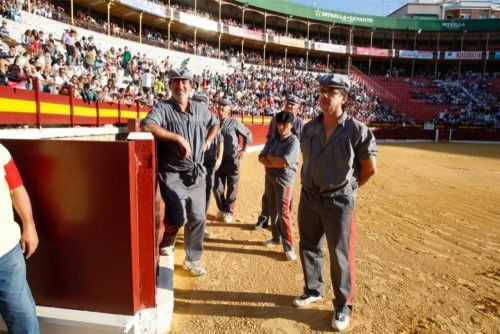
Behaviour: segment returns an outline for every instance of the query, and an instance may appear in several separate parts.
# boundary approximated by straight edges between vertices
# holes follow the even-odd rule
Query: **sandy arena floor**
[[[359,191],[357,209],[357,294],[350,333],[500,333],[499,301],[500,297],[500,145],[429,144],[379,145],[379,171],[374,180]],[[292,263],[285,261],[280,247],[269,249],[261,246],[261,242],[271,237],[268,230],[253,231],[260,207],[260,199],[263,191],[264,169],[257,161],[257,154],[253,153],[244,158],[235,223],[227,225],[215,219],[216,206],[212,203],[207,228],[217,236],[206,242],[203,260],[209,273],[201,278],[192,278],[182,270],[183,250],[181,241],[177,244],[175,259],[175,299],[173,333],[207,334],[212,333],[321,333],[330,331],[332,290],[327,265],[324,271],[329,287],[326,299],[305,309],[297,309],[291,306],[293,298],[302,293],[303,279],[300,260]],[[297,181],[293,214],[295,238],[298,239],[296,220],[299,186]]]

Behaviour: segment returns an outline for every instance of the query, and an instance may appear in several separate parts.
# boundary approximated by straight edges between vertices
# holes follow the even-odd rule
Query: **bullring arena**
[[[349,114],[366,124],[377,138],[378,174],[359,190],[356,208],[356,290],[350,333],[499,333],[500,267],[499,243],[500,195],[500,5],[492,2],[488,17],[468,19],[466,7],[474,1],[451,1],[437,6],[446,16],[427,15],[401,18],[339,12],[303,2],[271,0],[0,0],[2,23],[0,31],[0,141],[13,155],[31,199],[41,246],[27,262],[28,279],[36,304],[36,311],[42,334],[159,333],[244,333],[283,334],[331,332],[333,294],[325,248],[326,296],[322,301],[300,309],[291,304],[302,292],[304,280],[300,259],[287,262],[280,247],[268,248],[261,244],[272,236],[269,229],[255,230],[264,188],[264,168],[258,161],[272,117],[285,108],[285,97],[292,92],[301,100],[299,116],[307,123],[320,114],[318,77],[329,72],[349,85]],[[222,95],[232,101],[231,114],[251,131],[254,140],[244,157],[233,223],[228,224],[219,219],[213,197],[208,213],[202,262],[208,274],[196,278],[182,268],[185,255],[182,228],[173,255],[159,256],[164,206],[157,191],[157,152],[153,136],[140,130],[140,120],[146,117],[154,104],[171,96],[167,71],[184,66],[193,73],[193,92],[206,94],[210,100],[209,111],[216,113],[215,104]],[[298,244],[297,208],[300,195],[300,171],[295,184],[292,218],[294,241]],[[0,333],[6,333],[6,326],[0,318]]]
[[[500,198],[499,185],[500,151],[498,145],[448,144],[383,144],[379,146],[379,172],[373,181],[360,191],[357,212],[357,291],[352,333],[495,333],[498,328],[498,223],[500,216],[497,203]],[[204,258],[209,274],[200,279],[189,277],[181,270],[175,270],[173,333],[324,333],[330,331],[332,292],[319,304],[303,310],[296,309],[291,303],[294,297],[302,291],[303,279],[301,264],[284,261],[281,252],[263,247],[261,243],[269,238],[270,231],[254,231],[253,226],[258,216],[260,203],[256,195],[263,191],[263,169],[257,162],[256,153],[246,156],[242,170],[242,181],[234,224],[227,225],[212,218],[207,226],[216,238],[206,241]],[[182,264],[183,252],[180,245],[175,259],[176,269]],[[294,225],[295,238],[299,234]],[[295,199],[300,195],[296,188]],[[292,214],[296,218],[296,206]]]

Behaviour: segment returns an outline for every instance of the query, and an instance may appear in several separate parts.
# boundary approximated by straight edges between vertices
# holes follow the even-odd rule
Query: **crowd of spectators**
[[[133,53],[126,46],[104,50],[97,49],[91,36],[78,36],[75,30],[67,30],[60,36],[45,35],[43,31],[27,30],[22,36],[18,46],[11,46],[4,58],[9,65],[7,74],[3,71],[0,83],[32,90],[37,82],[40,90],[47,93],[69,95],[89,101],[95,101],[152,104],[169,94],[165,74],[172,65],[168,57],[160,61],[148,58],[145,54]],[[271,53],[265,58],[268,68],[264,66],[261,52],[251,51],[240,54],[240,50],[229,47],[222,50],[219,56],[216,46],[204,41],[196,44],[184,40],[182,36],[172,32],[170,42],[172,49],[209,57],[231,58],[253,65],[238,67],[233,74],[218,74],[206,70],[194,79],[195,90],[206,92],[214,101],[224,94],[235,101],[234,113],[252,115],[273,115],[283,107],[284,96],[288,93],[293,93],[303,100],[301,116],[305,118],[313,117],[318,113],[317,104],[318,97],[316,84],[317,72],[337,70],[343,66],[326,68],[326,64],[317,59],[309,59],[307,72],[304,58],[288,56],[286,69],[283,57]],[[498,100],[495,94],[484,93],[484,87],[489,82],[472,74],[468,74],[466,80],[461,81],[451,76],[434,82],[442,91],[423,97],[437,103],[451,104],[454,108],[441,113],[436,122],[450,124],[498,124]],[[365,87],[353,83],[350,90],[349,112],[362,121],[412,124],[412,120],[396,112]],[[67,18],[65,11],[44,0],[33,0],[31,9],[33,13],[49,17]],[[83,11],[76,11],[76,19],[102,30],[108,26],[101,15],[90,16]],[[145,28],[143,38],[161,46],[169,42],[161,32]],[[118,36],[137,35],[136,27],[132,24],[122,24],[122,28],[114,30]],[[22,7],[26,5],[23,0],[1,0]],[[8,37],[8,27],[1,25],[0,34]],[[415,95],[419,94],[419,85],[417,80],[414,84],[416,88]],[[190,59],[186,58],[187,67]]]
[[[48,93],[66,95],[71,94],[75,97],[91,102],[95,101],[131,103],[139,102],[150,106],[160,99],[169,95],[166,73],[172,64],[168,57],[158,62],[149,58],[144,54],[134,53],[125,46],[121,48],[112,47],[107,50],[100,50],[96,47],[92,36],[78,36],[75,30],[66,30],[58,37],[35,30],[27,30],[22,36],[18,46],[11,46],[3,58],[10,64],[8,72],[4,76],[3,84],[32,90],[37,82],[40,91]],[[303,100],[301,117],[310,118],[317,114],[317,74],[307,71],[250,65],[252,66],[244,68],[237,67],[233,74],[220,74],[205,70],[202,75],[196,75],[193,84],[195,90],[204,92],[210,96],[212,100],[216,100],[221,96],[227,96],[235,101],[234,113],[254,116],[273,115],[282,109],[286,93],[293,93]],[[366,109],[366,105],[357,107],[357,111]],[[369,112],[358,114],[368,120],[372,120],[365,117]],[[189,67],[189,57],[184,65]]]
[[[23,9],[24,3],[25,0],[0,0],[0,15],[5,18],[15,21],[20,21],[21,15],[21,10]]]
[[[447,106],[433,122],[440,124],[458,125],[487,125],[493,127],[500,127],[500,101],[497,93],[494,89],[496,76],[493,74],[486,74],[469,71],[461,74],[455,71],[441,72],[438,78],[432,80],[430,84],[418,79],[406,79],[405,81],[413,85],[413,97],[417,99],[423,99],[433,104]]]
[[[249,50],[241,57],[239,48],[228,45],[221,45],[221,51],[216,43],[208,40],[197,41],[196,46],[193,39],[171,32],[170,42],[168,46],[168,37],[165,31],[143,27],[143,42],[160,47],[169,47],[178,51],[196,54],[202,56],[226,59],[235,58],[239,61],[243,61],[258,65],[264,65],[261,53]],[[95,11],[90,16],[87,11],[76,6],[74,21],[77,26],[107,34],[107,18]],[[35,14],[56,19],[62,22],[70,22],[69,16],[64,9],[51,3],[47,0],[33,0],[30,10]],[[138,31],[139,29],[136,23],[122,21],[112,16],[110,24],[110,33],[114,36],[135,41],[139,41]],[[217,20],[209,13],[193,10],[193,8],[171,3],[176,15],[180,11],[206,18]],[[316,71],[330,71],[334,69],[333,63],[328,69],[324,60],[311,58],[306,69]],[[307,66],[304,57],[288,57],[287,67],[304,70]],[[266,58],[266,66],[284,66],[283,56],[271,57]],[[284,36],[299,38],[305,38],[305,36],[294,35],[291,31],[287,34],[268,28],[269,36]],[[241,22],[231,19],[222,19],[226,25],[241,26]],[[311,41],[329,42],[317,34]],[[256,31],[262,31],[257,27],[250,24],[244,27]],[[342,40],[338,40],[333,35],[330,42],[343,44]],[[23,8],[26,8],[26,0],[16,0],[25,3]],[[335,67],[336,71],[342,67]],[[155,3],[162,3],[162,0]]]
[[[349,91],[349,96],[347,110],[348,108],[350,114],[356,118],[365,122],[371,122],[390,123],[410,125],[414,124],[413,120],[400,113],[396,112],[390,105],[382,103],[381,99],[370,89],[366,86],[354,81],[352,81]]]

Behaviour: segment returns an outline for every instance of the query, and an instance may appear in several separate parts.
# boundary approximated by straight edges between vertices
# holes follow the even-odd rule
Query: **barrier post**
[[[35,95],[36,116],[36,127],[39,128],[41,127],[41,117],[40,113],[41,109],[40,106],[39,87],[39,81],[37,77],[32,77],[33,87]]]
[[[118,106],[118,124],[121,124],[121,100],[118,100],[117,104],[118,102],[117,108]]]
[[[70,126],[73,127],[74,127],[74,117],[73,92],[73,87],[74,86],[70,85],[68,87],[69,96],[70,114]]]
[[[99,101],[96,101],[96,126],[99,127],[100,127],[100,112]]]

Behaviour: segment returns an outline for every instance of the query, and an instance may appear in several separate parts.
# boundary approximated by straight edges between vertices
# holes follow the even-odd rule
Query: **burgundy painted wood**
[[[155,272],[153,220],[153,187],[146,184],[154,181],[138,181],[140,177],[154,173],[150,146],[128,142],[60,141],[54,140],[0,140],[11,152],[19,168],[31,198],[40,239],[39,250],[28,261],[29,279],[37,305],[120,314],[132,315],[142,308],[154,306]],[[140,188],[149,194],[139,195]]]

